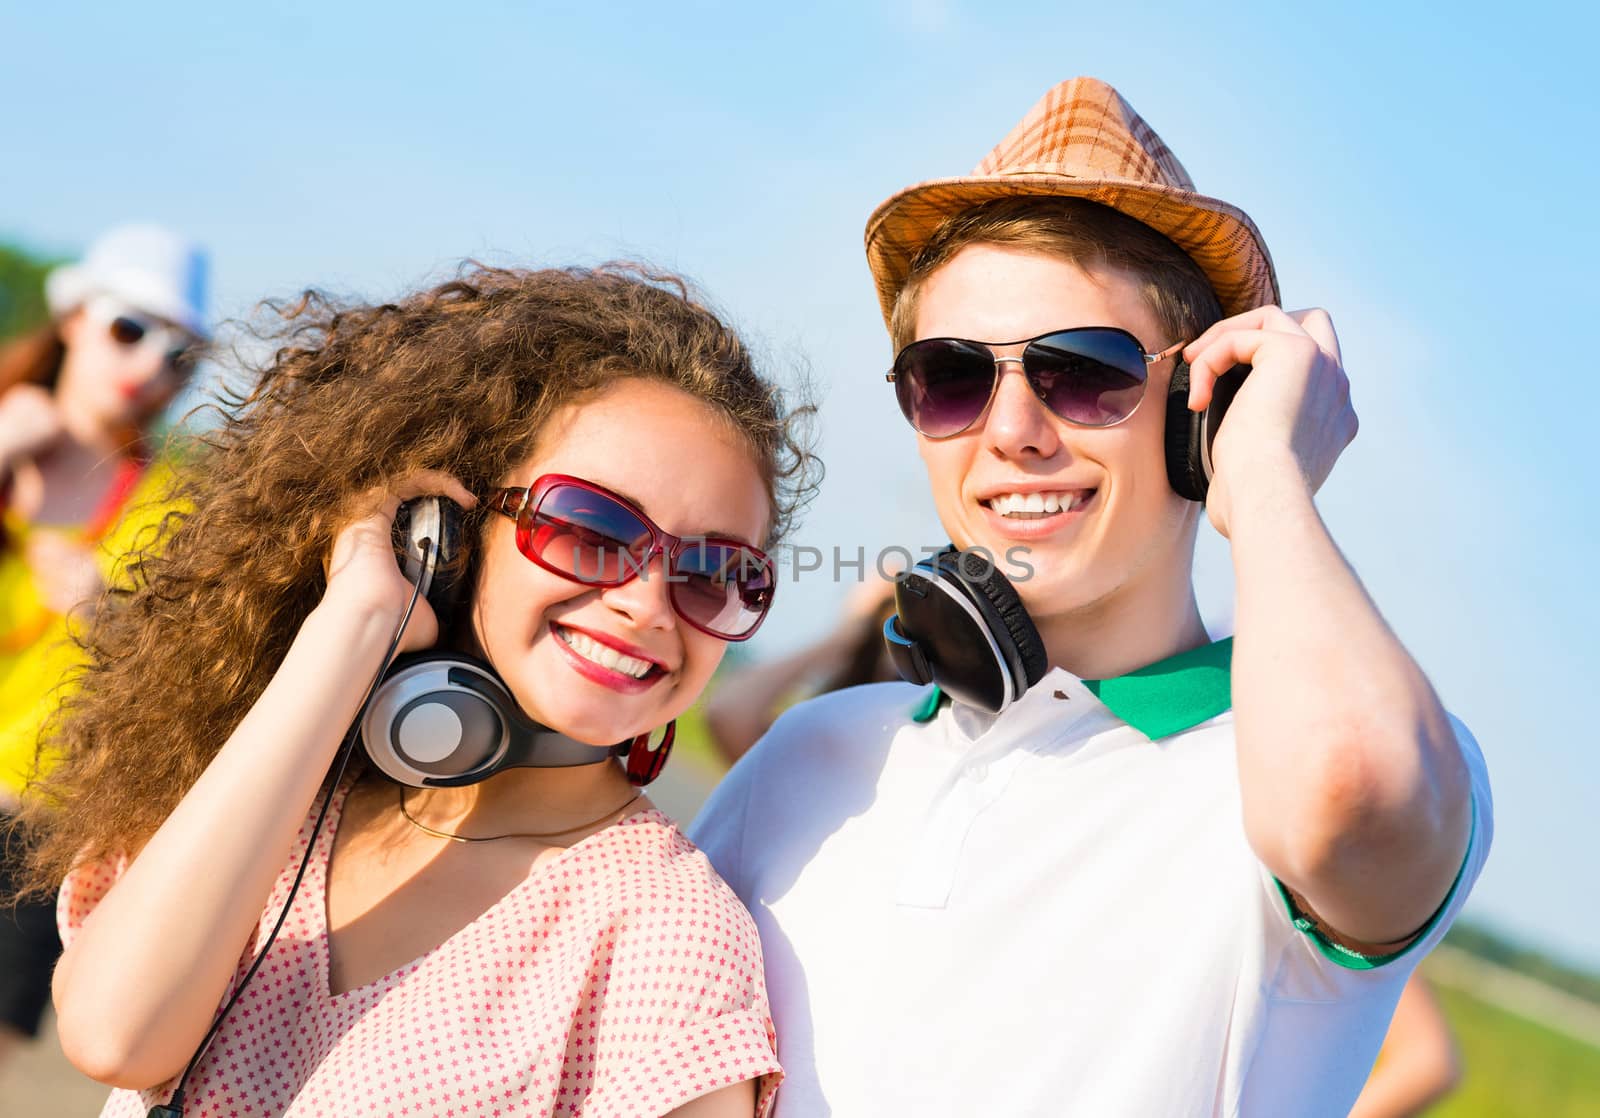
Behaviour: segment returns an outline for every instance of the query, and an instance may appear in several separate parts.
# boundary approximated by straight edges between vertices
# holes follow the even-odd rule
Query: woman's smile
[[[666,674],[666,667],[657,660],[617,638],[551,622],[549,628],[562,655],[576,671],[587,679],[627,694],[637,694],[647,690]]]

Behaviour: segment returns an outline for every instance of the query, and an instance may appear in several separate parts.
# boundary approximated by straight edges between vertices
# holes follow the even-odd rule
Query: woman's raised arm
[[[299,630],[280,668],[206,770],[84,923],[56,969],[53,988],[62,1048],[76,1067],[103,1083],[134,1088],[152,1087],[180,1072],[210,1026],[219,1001],[344,736],[383,659],[412,590],[394,559],[389,529],[400,501],[421,492],[444,492],[469,506],[473,499],[454,480],[421,473],[389,493],[374,493],[368,508],[341,531],[334,545],[326,595]],[[417,601],[401,650],[432,644],[437,628],[424,600]]]

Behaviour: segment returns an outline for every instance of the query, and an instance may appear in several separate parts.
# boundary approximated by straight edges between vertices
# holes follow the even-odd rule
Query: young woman
[[[62,678],[78,660],[67,622],[97,600],[118,554],[168,510],[151,499],[162,489],[167,471],[153,453],[149,430],[183,385],[205,329],[205,258],[195,246],[165,229],[126,225],[101,236],[81,261],[54,270],[47,281],[52,320],[37,331],[0,346],[0,816],[13,815],[32,769],[39,730],[53,708]],[[60,948],[51,904],[35,898],[18,906],[0,905],[0,1059],[18,1039],[35,1034],[49,991],[50,972]],[[0,894],[9,894],[16,850],[9,847],[0,863]]]
[[[60,906],[67,947],[54,984],[64,1050],[82,1070],[118,1087],[104,1114],[137,1115],[164,1101],[281,916],[284,926],[182,1087],[197,1111],[273,1114],[764,1115],[779,1077],[754,923],[697,852],[609,758],[565,768],[509,768],[462,788],[405,788],[366,771],[340,780],[334,759],[394,639],[403,653],[444,642],[488,661],[528,719],[590,746],[634,742],[629,760],[696,698],[731,641],[750,636],[770,605],[775,573],[764,551],[786,526],[808,463],[773,387],[758,376],[738,338],[669,279],[624,271],[482,271],[395,304],[337,310],[312,297],[290,312],[288,335],[252,394],[233,407],[185,484],[192,513],[137,572],[139,587],[96,620],[90,669],[60,735],[67,757],[49,791],[62,806],[35,863],[38,877],[65,874]],[[399,628],[415,590],[397,564],[392,525],[401,502],[434,493],[464,509],[466,607],[444,632],[424,599]],[[448,748],[462,727],[423,720],[406,745],[417,757]]]

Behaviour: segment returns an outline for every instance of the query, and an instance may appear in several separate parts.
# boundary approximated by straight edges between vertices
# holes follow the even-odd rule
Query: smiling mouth
[[[1016,520],[1037,520],[1072,511],[1085,505],[1097,493],[1096,489],[1078,489],[1046,493],[1005,493],[980,501],[983,506],[1003,517]]]
[[[662,673],[664,669],[652,662],[624,654],[580,632],[552,623],[552,628],[558,638],[581,658],[605,669],[640,680],[647,679]]]

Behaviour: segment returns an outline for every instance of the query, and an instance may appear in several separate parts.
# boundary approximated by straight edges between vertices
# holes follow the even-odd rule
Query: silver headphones
[[[523,714],[512,694],[487,663],[457,652],[434,650],[398,657],[374,693],[359,727],[362,744],[373,764],[392,780],[413,787],[446,787],[476,783],[508,767],[567,767],[597,763],[614,756],[627,756],[635,740],[602,747],[581,742],[536,723]],[[397,516],[394,529],[397,558],[402,570],[428,600],[443,633],[449,629],[463,593],[461,509],[446,498],[426,497],[405,503]]]

